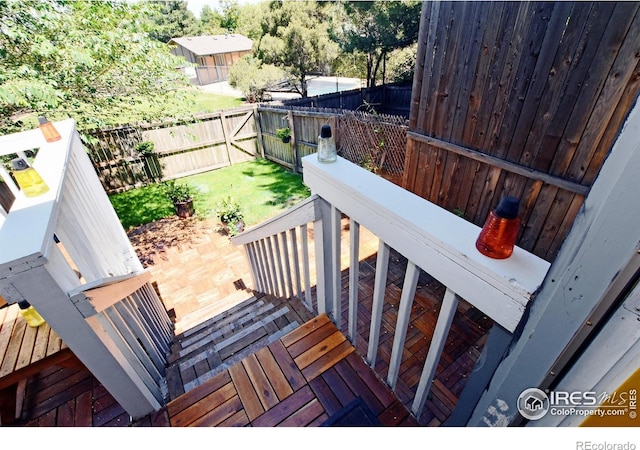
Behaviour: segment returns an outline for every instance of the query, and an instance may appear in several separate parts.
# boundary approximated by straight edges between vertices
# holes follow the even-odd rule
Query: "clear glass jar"
[[[324,125],[321,127],[321,131],[320,135],[318,139],[318,161],[326,163],[336,161],[337,157],[337,153],[335,141],[332,133],[330,125]]]

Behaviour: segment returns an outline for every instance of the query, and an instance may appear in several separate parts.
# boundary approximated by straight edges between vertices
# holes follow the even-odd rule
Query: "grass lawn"
[[[194,203],[197,214],[202,217],[214,217],[217,202],[228,196],[239,203],[244,213],[246,226],[252,226],[273,216],[311,195],[309,189],[303,184],[301,175],[294,174],[281,166],[264,159],[260,159],[179,179],[177,183],[188,183],[199,191]],[[164,196],[160,185],[153,185],[110,196],[111,202],[124,228],[127,229],[163,218],[175,214],[172,203]]]

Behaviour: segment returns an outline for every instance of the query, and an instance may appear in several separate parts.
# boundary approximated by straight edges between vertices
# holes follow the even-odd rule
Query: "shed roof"
[[[177,44],[200,56],[233,52],[251,50],[253,41],[245,36],[237,34],[227,34],[223,35],[212,35],[172,38],[168,44]]]

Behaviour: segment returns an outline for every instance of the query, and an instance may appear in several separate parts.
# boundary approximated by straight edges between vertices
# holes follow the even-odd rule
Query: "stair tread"
[[[277,304],[269,303],[264,304],[250,316],[240,317],[240,322],[229,324],[219,329],[214,325],[205,330],[201,334],[192,336],[200,338],[186,341],[175,340],[167,359],[168,364],[181,364],[185,361],[192,359],[194,364],[203,359],[214,352],[225,352],[225,348],[252,333],[264,328],[264,333],[270,334],[294,321],[302,320],[287,303],[277,302]],[[280,325],[273,323],[280,320]],[[207,355],[195,356],[202,353]]]
[[[207,344],[212,343],[217,351],[238,340],[255,330],[262,327],[268,322],[287,313],[289,309],[285,307],[271,311],[275,308],[272,307],[267,310],[262,312],[270,312],[270,314],[265,315],[260,319],[246,326],[240,326],[230,330],[232,333],[226,337],[217,335],[216,333],[212,333],[199,341],[193,343],[179,352],[181,357],[188,355],[196,351],[203,346]],[[215,340],[219,337],[222,339]]]
[[[242,352],[235,353],[218,366],[210,371],[185,384],[184,387],[184,392],[187,392],[192,389],[208,380],[254,353],[260,349],[269,345],[299,326],[299,322],[293,322],[275,334],[268,335],[255,342],[241,351]]]
[[[176,335],[181,335],[199,326],[204,322],[242,307],[245,303],[249,303],[256,298],[252,293],[243,290],[237,291],[227,296],[177,319],[175,326],[175,331]]]
[[[168,368],[167,375],[172,378],[169,384],[171,397],[191,389],[273,342],[293,330],[313,316],[299,299],[287,299],[253,291],[240,291],[233,294],[230,300],[225,298],[220,303],[230,302],[230,306],[225,311],[216,311],[216,307],[209,309],[209,314],[190,315],[189,320],[179,323],[194,325],[180,334],[176,333],[172,346],[167,358]]]
[[[179,340],[182,347],[184,348],[199,340],[204,338],[215,330],[227,329],[235,324],[240,325],[249,321],[255,316],[256,312],[265,306],[264,301],[255,301],[247,304],[241,309],[232,314],[222,317],[217,316],[204,322],[202,326],[198,326],[197,329],[192,329],[187,333],[183,333]]]

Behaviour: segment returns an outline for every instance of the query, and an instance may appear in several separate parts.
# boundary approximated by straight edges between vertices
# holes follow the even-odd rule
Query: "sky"
[[[198,18],[203,6],[209,5],[212,10],[217,10],[220,2],[219,0],[187,0],[187,6],[188,10],[192,12]],[[262,0],[238,0],[239,5],[254,3],[258,3]]]

